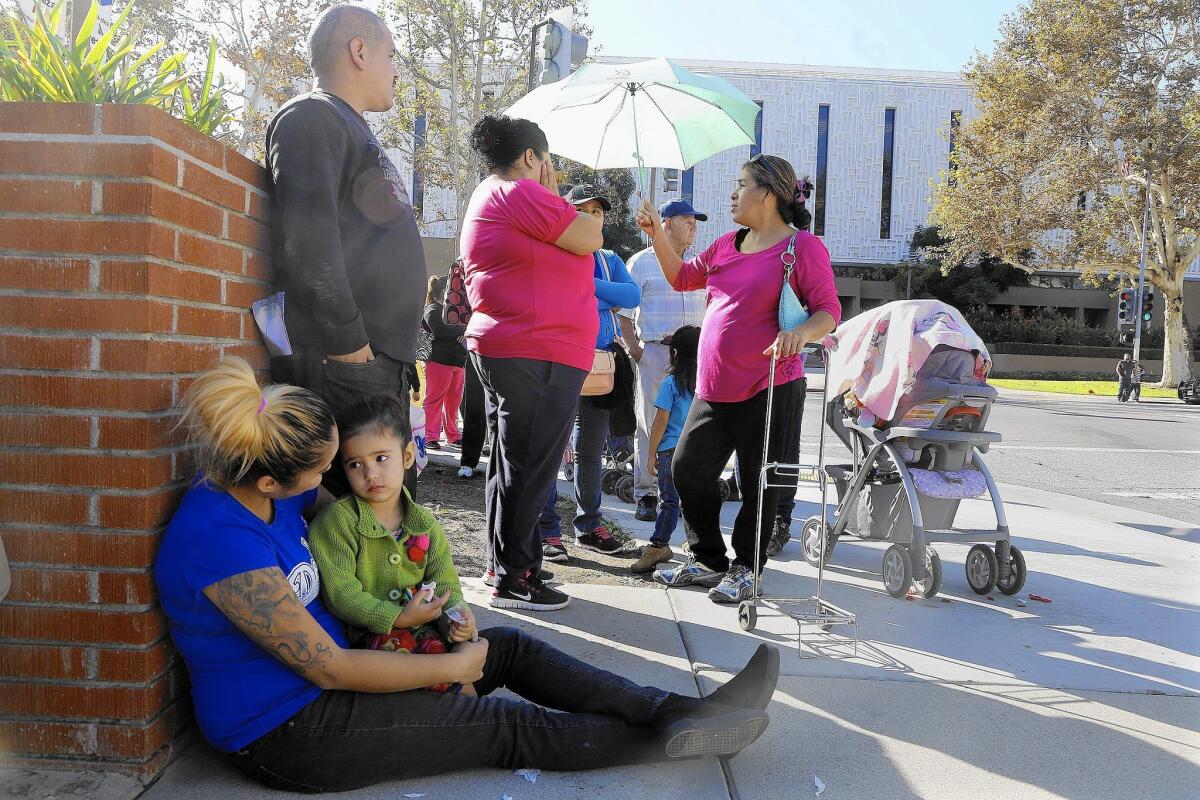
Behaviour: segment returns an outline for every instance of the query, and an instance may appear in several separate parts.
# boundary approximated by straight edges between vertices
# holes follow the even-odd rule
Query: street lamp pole
[[[1137,302],[1137,312],[1135,322],[1135,334],[1133,356],[1135,362],[1140,361],[1140,349],[1142,329],[1142,315],[1145,287],[1145,272],[1148,237],[1148,227],[1151,193],[1150,178],[1151,174],[1148,166],[1144,172],[1146,197],[1144,205],[1143,221],[1141,235],[1141,251],[1140,255]]]

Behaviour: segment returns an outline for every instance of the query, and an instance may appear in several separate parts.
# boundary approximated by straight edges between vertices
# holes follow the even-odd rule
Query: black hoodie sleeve
[[[351,177],[356,154],[353,139],[337,112],[318,103],[304,102],[284,111],[278,118],[271,133],[267,161],[273,180],[272,225],[275,229],[276,251],[273,258],[275,270],[286,272],[288,301],[296,303],[315,319],[327,354],[340,355],[356,352],[370,342],[348,280],[339,227],[339,198],[346,189],[345,182]]]

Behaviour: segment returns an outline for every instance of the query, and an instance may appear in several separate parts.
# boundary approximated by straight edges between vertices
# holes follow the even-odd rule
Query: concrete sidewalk
[[[447,777],[395,782],[348,794],[356,798],[526,798],[813,798],[818,777],[825,798],[1080,798],[1085,800],[1200,797],[1200,530],[1174,520],[1040,491],[1001,486],[1014,541],[1024,552],[1031,572],[1025,590],[1051,598],[1048,604],[994,594],[991,602],[968,589],[962,567],[966,546],[938,545],[945,576],[940,597],[917,601],[895,600],[882,590],[879,572],[884,545],[843,540],[826,572],[826,597],[859,615],[859,657],[798,658],[796,623],[763,608],[753,634],[739,630],[735,608],[716,606],[701,591],[583,585],[566,587],[575,600],[567,610],[552,614],[499,613],[486,608],[484,588],[472,579],[468,591],[483,624],[517,624],[580,657],[633,678],[682,692],[711,691],[765,639],[783,648],[783,676],[771,707],[772,725],[762,740],[723,768],[715,760],[577,773],[542,773],[535,785],[507,771],[476,771]],[[248,784],[201,743],[177,760],[142,798],[160,800],[283,796]],[[769,596],[805,597],[813,592],[815,576],[793,541],[767,570],[764,588]],[[632,508],[606,497],[605,512],[645,538],[651,525],[633,520]],[[993,525],[990,505],[971,500],[960,511],[961,526]],[[802,491],[795,515],[799,521],[816,511],[816,498]],[[737,506],[725,506],[725,523],[731,523]]]

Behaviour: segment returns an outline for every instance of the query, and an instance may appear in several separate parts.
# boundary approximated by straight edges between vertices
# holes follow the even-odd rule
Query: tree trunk
[[[1184,270],[1179,270],[1177,276],[1162,293],[1164,303],[1165,331],[1163,374],[1161,388],[1174,388],[1182,381],[1190,380],[1193,376],[1193,353],[1183,311],[1184,307],[1183,294],[1183,278]]]

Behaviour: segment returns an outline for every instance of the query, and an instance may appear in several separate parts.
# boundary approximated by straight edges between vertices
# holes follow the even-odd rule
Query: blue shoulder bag
[[[778,324],[781,331],[791,331],[808,320],[811,314],[798,297],[789,282],[796,262],[795,251],[796,235],[790,238],[786,251],[781,256],[781,260],[784,266],[784,277],[780,296],[778,312]]]

